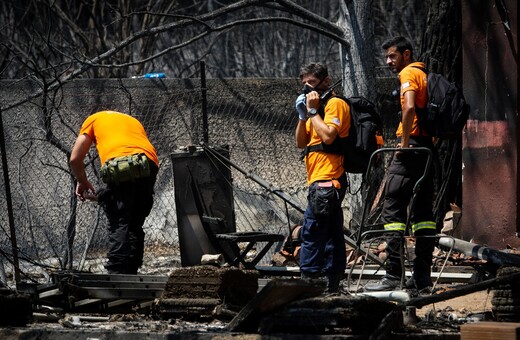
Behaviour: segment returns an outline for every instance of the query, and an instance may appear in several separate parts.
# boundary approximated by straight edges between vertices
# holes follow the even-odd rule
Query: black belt
[[[410,136],[409,139],[409,144],[415,146],[433,147],[433,143],[432,138],[431,136]],[[399,143],[401,143],[402,139],[401,137],[397,137],[396,140]]]

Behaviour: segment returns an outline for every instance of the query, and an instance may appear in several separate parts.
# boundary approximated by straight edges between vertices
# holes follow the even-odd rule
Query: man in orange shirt
[[[327,293],[338,293],[340,282],[343,277],[346,266],[346,253],[343,226],[344,219],[341,204],[346,192],[347,184],[346,176],[343,166],[343,155],[318,151],[306,153],[305,160],[309,189],[307,209],[304,214],[304,220],[301,230],[300,270],[302,278],[318,278],[324,275],[328,278]],[[301,149],[322,143],[329,145],[338,137],[347,137],[350,125],[350,109],[346,102],[334,96],[326,101],[319,98],[327,90],[331,83],[331,79],[326,66],[317,62],[302,66],[300,73],[300,79],[304,89],[304,93],[298,97],[296,104],[299,115],[299,121],[295,132],[296,146]]]
[[[150,212],[153,204],[153,190],[158,170],[159,164],[155,149],[148,139],[143,126],[138,120],[126,114],[113,111],[102,111],[91,115],[83,123],[71,153],[69,164],[77,182],[76,194],[82,201],[86,199],[97,200],[104,210],[109,221],[108,242],[108,261],[105,266],[109,273],[120,274],[136,274],[142,264],[144,248],[144,232],[142,227],[146,218]],[[92,143],[95,143],[102,165],[101,172],[103,180],[107,186],[97,192],[86,176],[83,162],[89,150]]]
[[[370,291],[392,290],[398,287],[401,281],[402,269],[400,251],[408,217],[411,224],[411,230],[416,237],[415,256],[413,267],[413,275],[406,283],[406,288],[410,288],[425,292],[429,291],[432,286],[431,276],[432,254],[435,242],[436,224],[433,220],[432,206],[433,198],[433,179],[430,173],[421,184],[420,189],[415,196],[415,204],[410,208],[414,186],[425,171],[427,156],[424,152],[403,151],[395,154],[389,167],[382,213],[382,221],[387,232],[387,247],[386,274],[379,283],[365,285],[365,290]],[[397,73],[400,81],[401,120],[396,133],[398,144],[397,148],[406,149],[416,147],[425,147],[433,150],[432,138],[422,131],[418,125],[418,119],[416,113],[416,108],[425,108],[428,100],[427,89],[427,76],[424,70],[425,65],[421,62],[413,62],[413,51],[411,43],[403,37],[395,37],[385,42],[382,47],[386,52],[386,62],[392,72]]]

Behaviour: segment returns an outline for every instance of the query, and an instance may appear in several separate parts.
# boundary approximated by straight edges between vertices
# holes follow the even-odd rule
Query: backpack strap
[[[323,151],[324,152],[338,154],[342,154],[341,149],[341,138],[338,133],[333,143],[329,144],[322,143],[305,147],[301,154],[301,160],[310,153],[313,152]],[[328,97],[324,103],[320,104],[318,111],[318,113],[323,119],[325,114],[324,111],[326,106],[328,102],[331,98],[338,98],[344,100],[350,106],[348,99],[342,96],[334,95],[335,96]]]
[[[323,147],[322,143],[314,145],[304,147],[303,153],[306,155],[310,153],[310,152],[323,151],[324,151],[324,147]]]
[[[305,157],[306,156],[310,153],[312,152],[323,151],[324,149],[322,143],[319,144],[310,146],[305,146],[305,147],[302,151],[300,156],[300,160],[303,161]]]
[[[423,129],[420,125],[421,121],[423,121],[428,113],[427,109],[427,105],[425,108],[419,108],[416,104],[415,106],[415,111],[418,119],[417,122],[417,126],[419,130],[421,136],[425,133]],[[428,75],[428,70],[425,68],[417,66],[410,66],[412,67],[420,70],[426,74],[427,77]]]
[[[416,68],[422,71],[427,75],[428,75],[428,70],[425,68],[417,66],[412,66],[410,67]]]

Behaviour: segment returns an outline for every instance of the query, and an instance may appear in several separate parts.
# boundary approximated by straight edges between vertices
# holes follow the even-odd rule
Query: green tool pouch
[[[126,156],[114,158],[107,161],[105,163],[101,168],[100,173],[103,182],[110,184],[114,183],[117,184],[129,181],[133,181],[138,178],[150,176],[150,166],[149,161],[145,154],[135,154],[137,155]]]

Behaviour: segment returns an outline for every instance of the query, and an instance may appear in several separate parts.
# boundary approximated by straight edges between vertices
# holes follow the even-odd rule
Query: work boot
[[[399,277],[388,274],[387,274],[379,281],[375,283],[365,285],[364,290],[368,292],[373,291],[391,291],[399,287],[401,281]]]
[[[300,271],[301,279],[308,280],[316,280],[322,278],[322,273],[312,272]]]
[[[105,264],[104,268],[105,267],[109,275],[110,274],[124,274],[126,273],[124,268],[122,265],[112,264]]]
[[[405,288],[412,289],[420,289],[418,290],[428,287],[432,287],[433,285],[432,281],[429,275],[429,273],[424,275],[415,275],[415,272],[411,277],[407,279],[405,284]]]
[[[344,276],[344,273],[340,272],[335,272],[337,273],[332,273],[328,275],[327,276],[327,287],[325,291],[324,290],[324,295],[338,295],[341,293],[340,288],[340,283]]]
[[[416,280],[414,276],[412,275],[413,276],[406,280],[405,287],[405,288],[410,291],[412,295],[423,296],[431,295],[433,290],[432,291],[433,285],[430,279]]]
[[[314,287],[318,287],[324,290],[326,289],[326,282],[321,273],[317,273],[307,272],[301,271],[301,280],[305,281],[305,284],[310,285]]]
[[[417,288],[415,282],[414,277],[412,276],[406,280],[405,284],[405,288],[408,289],[415,289]]]

